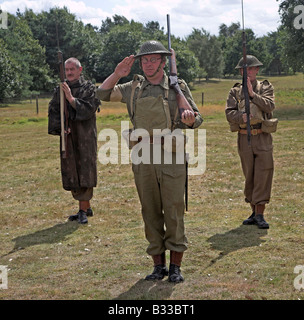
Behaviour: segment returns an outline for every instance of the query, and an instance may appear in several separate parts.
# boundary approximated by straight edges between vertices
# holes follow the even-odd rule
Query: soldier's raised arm
[[[100,88],[105,90],[110,89],[112,89],[119,80],[121,78],[128,76],[135,60],[133,55],[130,56],[125,58],[124,58],[116,67],[114,71],[103,83],[100,87]]]

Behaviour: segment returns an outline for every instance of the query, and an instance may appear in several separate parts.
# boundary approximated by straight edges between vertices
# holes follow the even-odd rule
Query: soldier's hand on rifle
[[[242,114],[243,122],[246,123],[247,123],[247,114],[245,112]],[[250,119],[253,117],[251,113],[250,115]]]
[[[181,119],[181,121],[185,124],[190,127],[192,127],[195,121],[195,116],[198,115],[198,112],[194,112],[194,113],[189,110],[185,110],[182,114]]]
[[[251,98],[255,97],[254,96],[254,92],[253,89],[252,84],[249,77],[247,77],[247,83],[248,93]]]
[[[62,87],[65,94],[66,99],[68,100],[71,105],[73,103],[75,99],[72,95],[71,91],[67,83],[65,81],[63,84],[62,82]]]
[[[116,76],[120,78],[128,76],[130,72],[134,62],[135,61],[134,56],[135,55],[130,55],[130,56],[123,59],[116,67],[114,73]]]

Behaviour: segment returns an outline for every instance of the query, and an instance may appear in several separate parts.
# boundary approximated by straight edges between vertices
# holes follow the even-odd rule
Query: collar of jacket
[[[85,82],[85,80],[83,76],[80,76],[80,78],[74,82],[70,83],[72,82],[67,81],[67,85],[68,84],[70,88],[77,88],[82,86]]]
[[[169,80],[168,76],[164,73],[164,77],[163,77],[161,82],[158,84],[156,84],[162,87],[167,90],[169,89]],[[155,85],[150,83],[152,82],[149,82],[149,81],[145,76],[144,81],[141,87],[142,87],[142,89],[147,86],[150,85]]]

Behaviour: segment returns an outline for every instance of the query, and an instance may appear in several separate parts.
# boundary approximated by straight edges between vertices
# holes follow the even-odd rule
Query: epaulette
[[[239,83],[235,83],[237,84],[234,84],[233,88],[235,87],[239,87],[243,84]]]

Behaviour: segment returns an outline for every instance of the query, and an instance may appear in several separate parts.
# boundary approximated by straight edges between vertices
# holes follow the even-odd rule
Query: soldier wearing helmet
[[[248,69],[250,67],[259,67],[264,65],[255,57],[256,56],[251,55],[247,55],[246,57]],[[243,67],[243,58],[241,58],[238,63],[235,69],[242,69]]]
[[[170,86],[169,79],[164,70],[167,56],[173,54],[157,41],[147,41],[141,47],[137,55],[131,55],[120,62],[112,73],[97,90],[97,96],[103,101],[119,101],[126,103],[130,119],[135,129],[145,129],[149,134],[148,140],[141,136],[138,140],[142,144],[145,140],[149,145],[149,163],[132,164],[135,182],[142,208],[142,213],[145,229],[145,234],[149,244],[146,252],[152,256],[154,264],[153,272],[144,279],[149,280],[161,280],[169,274],[168,280],[172,282],[180,282],[184,280],[180,270],[183,253],[187,248],[187,241],[184,229],[184,192],[186,176],[186,168],[185,163],[178,163],[176,152],[172,152],[172,164],[166,164],[163,159],[165,151],[163,139],[159,139],[154,135],[154,129],[168,130],[172,132],[175,128],[185,129],[190,128],[196,128],[203,122],[188,86],[183,80],[179,80],[182,91],[195,113],[185,111],[180,117],[175,92]],[[139,59],[140,65],[145,76],[135,75],[132,81],[122,84],[117,84],[120,79],[129,75],[135,59]],[[153,145],[161,144],[161,163],[154,164],[153,159]],[[170,250],[170,266],[169,271],[166,265],[166,250]]]
[[[247,119],[247,115],[245,112],[245,104],[242,86],[239,82],[229,92],[225,111],[227,119],[230,125],[230,130],[238,132],[238,150],[245,179],[245,187],[244,189],[245,201],[251,205],[252,213],[247,220],[242,221],[244,225],[254,224],[261,228],[265,229],[269,228],[269,224],[265,221],[264,214],[265,206],[270,200],[274,167],[273,158],[273,148],[271,132],[276,131],[276,122],[272,118],[272,114],[275,107],[274,96],[274,89],[271,83],[266,80],[261,82],[257,80],[257,75],[262,64],[255,56],[247,55],[247,80],[248,92],[250,100],[250,119]],[[250,120],[251,130],[251,145],[248,146],[246,124]],[[243,57],[239,62],[236,67],[243,75]]]

